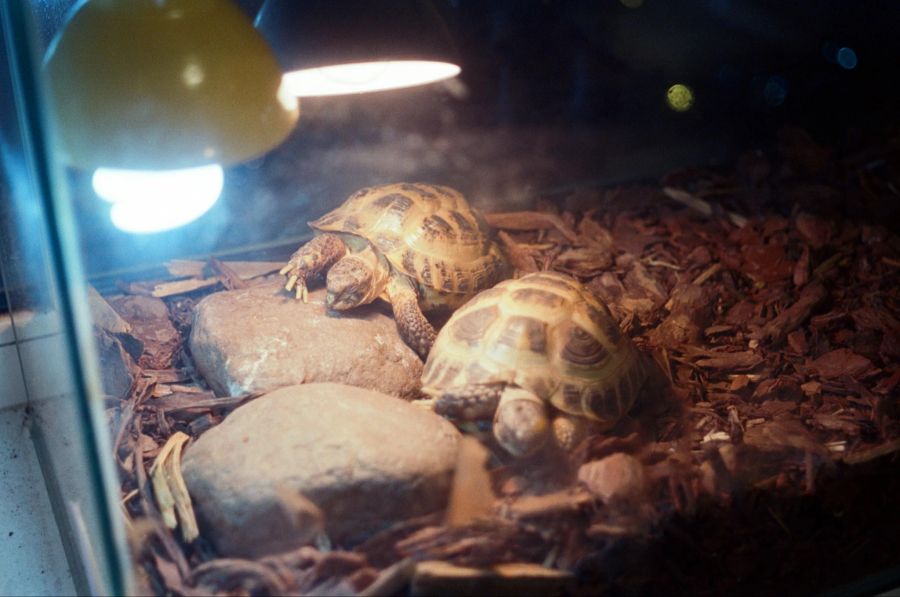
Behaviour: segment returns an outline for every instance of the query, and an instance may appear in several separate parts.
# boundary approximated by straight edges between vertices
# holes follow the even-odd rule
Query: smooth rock
[[[616,453],[600,460],[587,463],[581,466],[578,473],[578,480],[587,487],[590,492],[598,497],[606,504],[633,501],[641,497],[645,492],[647,483],[646,476],[642,464],[634,457],[624,453]]]
[[[384,305],[370,305],[340,314],[329,312],[324,305],[325,290],[321,288],[309,293],[309,303],[298,301],[278,283],[218,293],[205,297],[195,308],[190,347],[196,367],[218,395],[236,395],[251,392],[264,392],[288,385],[315,382],[337,382],[375,390],[406,399],[418,397],[422,367],[421,359],[400,338],[393,319]]]
[[[318,383],[284,387],[238,408],[220,424],[206,432],[185,452],[183,474],[205,537],[209,538],[223,555],[254,557],[297,547],[310,535],[307,528],[298,528],[297,517],[283,498],[285,491],[299,493],[325,513],[325,531],[335,545],[351,546],[396,522],[445,508],[461,436],[454,426],[431,411],[384,394],[340,384]]]

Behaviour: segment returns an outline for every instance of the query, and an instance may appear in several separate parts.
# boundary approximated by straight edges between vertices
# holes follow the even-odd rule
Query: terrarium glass
[[[285,590],[260,569],[295,573],[290,590],[360,590],[376,579],[405,578],[412,592],[446,591],[452,575],[438,566],[414,581],[406,558],[471,566],[480,575],[494,563],[541,565],[559,575],[536,581],[533,568],[508,572],[523,585],[504,585],[494,576],[476,577],[483,587],[654,593],[678,583],[692,592],[823,590],[900,563],[885,532],[898,520],[887,490],[900,486],[884,464],[898,449],[897,279],[897,134],[900,94],[889,85],[900,50],[897,7],[837,0],[812,7],[763,5],[749,0],[570,2],[455,0],[435,1],[461,56],[461,75],[429,85],[341,97],[303,97],[296,127],[264,151],[218,164],[213,141],[194,172],[162,182],[152,173],[121,172],[58,150],[59,129],[74,118],[56,119],[45,67],[57,38],[84,3],[71,0],[3,1],[3,37],[0,244],[2,310],[11,313],[39,455],[78,590],[102,594],[205,590]],[[491,414],[446,433],[478,437],[491,454],[459,455],[468,467],[450,493],[453,514],[418,512],[426,493],[388,513],[375,491],[366,506],[342,501],[335,516],[360,523],[337,533],[316,526],[333,505],[244,481],[234,492],[272,494],[297,511],[226,535],[210,529],[215,492],[196,480],[200,468],[237,474],[236,445],[198,444],[208,431],[240,427],[261,393],[290,412],[292,386],[308,381],[346,384],[417,399],[422,362],[397,333],[389,292],[358,312],[327,310],[323,280],[310,279],[310,303],[295,299],[279,270],[328,214],[360,189],[377,188],[367,203],[389,215],[352,220],[365,233],[433,194],[436,187],[380,187],[397,183],[446,184],[465,195],[518,275],[548,268],[575,278],[610,309],[576,311],[557,361],[538,331],[528,336],[534,375],[551,384],[607,354],[637,354],[618,342],[623,333],[663,372],[665,400],[616,404],[616,426],[590,436],[564,455],[557,470],[504,449],[493,433]],[[447,421],[435,417],[417,429],[391,427],[394,400],[367,402],[353,390],[343,398],[394,434],[366,458],[428,457],[444,445]],[[405,225],[378,235],[379,249],[432,233],[428,265],[411,251],[406,275],[420,282],[451,262],[439,253],[454,247],[440,231],[475,228],[461,209],[455,224]],[[185,475],[200,514],[201,537],[186,535],[182,511],[173,530],[156,474],[185,446]],[[307,451],[317,459],[358,439],[349,414],[335,414],[325,394],[312,394],[328,425]],[[116,147],[177,152],[151,122],[122,123]],[[554,314],[537,309],[527,289],[508,303],[500,324],[553,328]],[[496,320],[469,329],[452,320],[443,362],[471,371],[464,346]],[[220,327],[249,344],[242,358],[213,354],[199,326]],[[187,1],[208,8],[223,0],[132,0],[177,22]],[[186,61],[182,80],[187,89],[200,89],[212,71],[199,59]],[[316,584],[313,562],[338,562],[350,570]],[[244,0],[227,4],[252,24],[264,1]],[[295,429],[241,439],[290,446]],[[294,117],[297,101],[278,88],[266,98]],[[888,588],[897,578],[890,570],[849,592]],[[479,527],[463,507],[489,509],[497,498],[494,517]],[[310,527],[282,543],[274,521]],[[200,197],[193,211],[164,225],[155,220]],[[121,193],[163,210],[129,212]],[[581,408],[594,395],[566,379]],[[352,325],[377,319],[370,343]],[[252,308],[211,308],[236,295]],[[87,0],[92,8],[124,7],[124,0]],[[251,474],[285,465],[278,454]],[[837,553],[853,561],[845,574],[834,564]],[[824,557],[815,540],[843,549]],[[180,128],[205,120],[201,114],[178,120]],[[883,509],[886,530],[866,514]],[[145,86],[137,107],[156,101]],[[446,312],[430,319],[438,330],[451,314]],[[579,302],[571,287],[558,304]],[[238,571],[230,556],[253,561]],[[456,280],[476,280],[462,265]],[[601,410],[607,395],[582,410]],[[222,51],[208,30],[202,40]],[[538,408],[560,407],[542,396]],[[289,365],[275,371],[275,353]]]
[[[2,146],[3,177],[0,216],[0,270],[3,274],[3,310],[9,313],[24,380],[24,396],[30,416],[28,423],[68,561],[54,564],[69,571],[79,594],[123,594],[130,591],[132,566],[126,550],[122,520],[118,513],[116,483],[96,363],[84,282],[68,197],[54,158],[47,153],[45,104],[35,52],[40,43],[29,5],[16,2],[2,6],[5,50],[0,72],[3,95]],[[54,10],[48,7],[48,19]]]

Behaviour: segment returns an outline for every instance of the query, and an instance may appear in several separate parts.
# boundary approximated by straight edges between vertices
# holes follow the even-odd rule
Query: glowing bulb
[[[383,61],[379,62],[355,63],[299,70],[288,73],[284,76],[284,82],[295,96],[306,97],[348,94],[387,90],[430,83],[456,76],[461,70],[459,66],[450,63],[430,61]]]
[[[685,85],[681,84],[673,84],[667,91],[667,101],[669,106],[674,110],[680,112],[684,112],[688,110],[692,107],[694,100],[693,91]]]
[[[224,186],[224,173],[221,166],[215,164],[196,168],[161,171],[127,170],[100,168],[94,172],[92,183],[96,194],[103,199],[112,203],[110,217],[116,227],[127,232],[146,233],[157,232],[182,226],[198,218],[211,208],[218,199]]]

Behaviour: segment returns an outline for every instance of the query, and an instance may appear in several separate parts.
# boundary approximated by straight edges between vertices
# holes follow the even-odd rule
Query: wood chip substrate
[[[638,406],[610,432],[588,438],[570,454],[516,462],[494,445],[485,426],[470,425],[462,431],[480,438],[488,453],[460,459],[457,475],[469,490],[452,492],[452,512],[408,519],[354,546],[331,545],[315,532],[301,549],[253,560],[222,557],[202,535],[189,541],[161,515],[149,470],[175,434],[182,448],[255,396],[216,397],[195,374],[186,346],[193,304],[208,293],[270,281],[280,262],[253,264],[217,261],[172,264],[173,278],[121,285],[123,294],[154,296],[166,302],[169,318],[158,325],[176,329],[182,341],[174,351],[170,333],[155,341],[146,320],[131,331],[145,330],[139,371],[127,396],[106,401],[121,484],[121,500],[139,580],[145,590],[157,594],[196,595],[473,593],[489,588],[525,594],[793,594],[825,591],[900,566],[900,241],[900,139],[844,149],[824,148],[799,129],[785,129],[770,152],[749,152],[730,167],[671,171],[656,181],[613,188],[585,186],[537,199],[529,211],[485,214],[517,273],[552,269],[575,276],[608,305],[622,328],[659,366],[669,386]]]

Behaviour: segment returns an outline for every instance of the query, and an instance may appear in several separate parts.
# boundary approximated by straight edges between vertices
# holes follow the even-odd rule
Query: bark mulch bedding
[[[490,516],[459,525],[444,525],[441,514],[406,521],[347,551],[318,541],[291,552],[254,561],[219,557],[202,536],[188,544],[163,524],[147,474],[165,442],[178,430],[194,438],[253,396],[216,398],[194,374],[185,347],[173,351],[144,337],[144,364],[129,398],[109,404],[125,515],[142,583],[157,594],[387,594],[407,592],[412,561],[437,560],[481,568],[503,562],[532,562],[574,573],[566,593],[748,594],[821,591],[900,564],[900,361],[900,239],[894,226],[900,219],[900,138],[841,151],[817,144],[802,130],[787,128],[770,154],[749,151],[732,168],[679,170],[654,183],[612,188],[584,187],[538,200],[533,211],[488,214],[508,257],[519,272],[553,269],[575,275],[608,304],[621,326],[655,360],[672,387],[649,403],[642,403],[609,434],[590,438],[558,462],[512,462],[491,444],[490,476],[497,502]],[[172,323],[185,339],[192,306],[203,294],[246,284],[226,263],[211,262],[218,284],[166,297]],[[629,454],[640,470],[613,479],[591,478],[602,458],[619,453]],[[123,291],[141,294],[151,287],[131,284]],[[169,356],[161,363],[152,355],[164,349]]]

